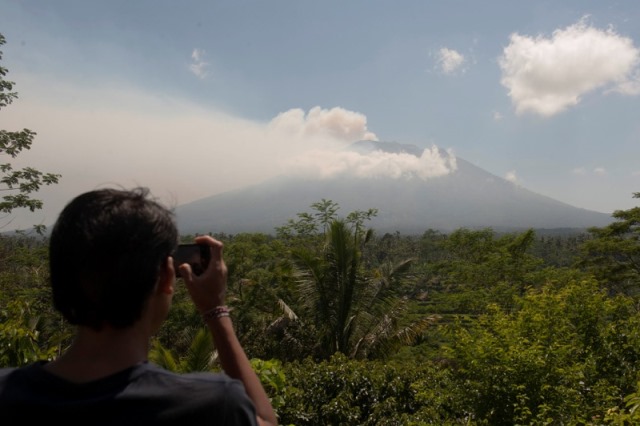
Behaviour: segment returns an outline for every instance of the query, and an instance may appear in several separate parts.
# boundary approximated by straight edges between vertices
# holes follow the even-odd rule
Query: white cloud
[[[444,47],[439,50],[437,58],[438,63],[442,72],[446,74],[451,74],[462,66],[465,61],[465,57],[457,51]]]
[[[607,173],[606,169],[602,167],[596,167],[592,170],[589,172],[586,168],[582,167],[577,167],[572,170],[572,174],[579,176],[585,176],[589,174],[600,176],[605,176]]]
[[[427,179],[447,174],[457,169],[455,157],[451,151],[444,155],[436,146],[424,150],[420,157],[405,153],[396,154],[377,151],[367,154],[345,150],[345,145],[360,140],[377,140],[376,135],[368,130],[366,117],[362,114],[337,107],[326,109],[314,106],[307,114],[301,109],[291,109],[276,116],[267,126],[268,139],[297,141],[298,153],[282,160],[283,168],[288,175],[302,175],[317,178],[345,177],[349,176],[361,178],[379,177]]]
[[[424,180],[445,175],[455,171],[457,167],[456,159],[452,152],[442,153],[438,147],[433,146],[429,149],[425,149],[419,157],[406,153],[390,153],[378,151],[369,154],[365,154],[349,151],[323,150],[315,150],[304,156],[293,158],[288,167],[291,174],[322,178],[344,177],[351,176],[361,178],[388,177],[396,179],[409,179],[416,178]]]
[[[207,69],[209,65],[204,59],[205,51],[196,47],[192,52],[191,57],[192,61],[189,67],[190,71],[200,79],[204,79],[208,74]]]
[[[510,170],[512,171],[508,171],[505,175],[505,179],[510,182],[514,184],[519,185],[521,184],[520,180],[517,175],[515,170]]]
[[[531,112],[544,116],[551,116],[579,103],[582,96],[597,89],[602,89],[631,95],[640,93],[640,80],[638,76],[638,66],[640,62],[640,52],[631,39],[620,35],[611,29],[604,30],[595,28],[587,24],[585,18],[577,23],[566,28],[554,31],[551,37],[538,36],[534,37],[517,34],[511,34],[509,45],[505,47],[499,61],[502,72],[501,82],[507,89],[517,113]]]
[[[625,81],[620,82],[617,86],[610,90],[626,95],[640,95],[640,72],[636,72],[632,77]]]
[[[499,112],[498,111],[494,111],[493,113],[493,117],[494,121],[501,121],[503,119],[503,115]]]
[[[377,140],[376,135],[367,129],[367,120],[365,115],[338,107],[326,109],[317,106],[310,109],[306,116],[302,109],[292,109],[281,113],[270,122],[269,126],[272,131],[284,131],[293,136],[302,137],[329,137],[336,140],[349,143],[361,140]]]

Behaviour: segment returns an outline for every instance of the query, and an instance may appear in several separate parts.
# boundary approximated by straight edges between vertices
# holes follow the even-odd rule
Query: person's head
[[[172,212],[149,197],[149,191],[143,187],[131,190],[101,189],[92,191],[76,196],[62,211],[52,230],[49,247],[50,257],[50,273],[54,305],[71,324],[87,326],[99,331],[105,323],[115,328],[126,328],[139,319],[147,301],[154,290],[161,274],[168,265],[167,258],[177,246],[178,233]]]

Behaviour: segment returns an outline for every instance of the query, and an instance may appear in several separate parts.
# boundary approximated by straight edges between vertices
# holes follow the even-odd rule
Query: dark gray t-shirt
[[[144,363],[95,381],[79,384],[66,381],[44,370],[44,362],[38,362],[22,368],[0,369],[0,423],[8,425],[10,420],[26,424],[37,421],[41,424],[62,424],[66,426],[75,424],[124,426],[131,425],[256,425],[255,409],[241,382],[230,378],[224,374],[202,373],[175,374],[150,363]]]

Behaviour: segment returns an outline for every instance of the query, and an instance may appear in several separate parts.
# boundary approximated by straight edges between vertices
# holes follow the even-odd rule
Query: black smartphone
[[[180,276],[178,267],[182,264],[186,263],[190,264],[193,272],[196,276],[202,274],[207,267],[210,259],[210,249],[209,245],[192,243],[190,244],[180,244],[172,255],[176,277]]]

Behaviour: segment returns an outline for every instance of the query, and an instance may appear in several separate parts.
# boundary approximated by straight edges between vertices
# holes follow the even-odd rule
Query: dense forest
[[[545,235],[534,230],[502,234],[490,229],[460,229],[447,234],[427,229],[422,235],[378,234],[366,224],[377,213],[375,209],[340,214],[338,204],[323,199],[278,228],[271,234],[214,235],[225,243],[225,257],[229,270],[229,302],[236,331],[268,392],[282,424],[287,425],[564,425],[637,424],[640,420],[640,304],[640,207],[614,213],[615,221],[607,227]],[[24,365],[38,359],[54,359],[68,344],[73,332],[52,309],[48,290],[47,238],[20,235],[0,237],[0,367]],[[179,285],[170,316],[153,343],[152,361],[175,371],[219,370],[214,347],[183,286]]]

